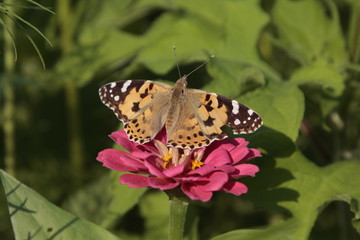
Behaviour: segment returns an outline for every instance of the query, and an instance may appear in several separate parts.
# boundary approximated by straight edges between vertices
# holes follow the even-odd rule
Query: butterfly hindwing
[[[199,119],[193,107],[190,107],[195,103],[189,98],[185,101],[181,102],[177,105],[177,109],[180,113],[176,121],[174,121],[171,125],[167,126],[168,142],[168,146],[180,148],[186,148],[190,149],[199,148],[210,144],[210,140],[206,137],[204,132],[200,125]]]

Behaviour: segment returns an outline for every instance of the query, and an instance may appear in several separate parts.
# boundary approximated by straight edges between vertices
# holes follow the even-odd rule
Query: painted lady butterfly
[[[215,140],[220,140],[228,137],[220,128],[225,125],[232,129],[234,134],[242,134],[251,133],[257,130],[263,123],[261,118],[256,112],[244,105],[232,99],[213,93],[200,90],[186,88],[187,83],[186,79],[187,75],[178,80],[173,87],[164,83],[146,80],[128,80],[109,83],[103,86],[99,90],[99,94],[102,102],[107,106],[114,111],[115,115],[124,123],[124,127],[130,140],[140,143],[146,143],[153,139],[160,130],[165,126],[167,133],[167,145],[172,147],[193,149],[202,147],[208,145]]]

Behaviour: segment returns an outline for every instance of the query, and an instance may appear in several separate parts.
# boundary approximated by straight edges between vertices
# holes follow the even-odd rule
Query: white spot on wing
[[[121,89],[121,92],[126,92],[128,87],[131,83],[132,81],[131,80],[127,80],[123,85]]]
[[[114,81],[112,84],[111,82],[110,88],[113,88],[117,85],[116,84]]]
[[[239,112],[239,106],[238,102],[237,102],[234,100],[232,100],[232,108],[233,106],[232,113],[234,114],[238,114]]]
[[[251,109],[249,109],[248,112],[248,113],[250,116],[255,112]]]
[[[119,100],[119,96],[117,94],[114,98],[115,101],[118,101]]]
[[[238,125],[242,122],[238,119],[236,119],[234,122],[235,125]]]

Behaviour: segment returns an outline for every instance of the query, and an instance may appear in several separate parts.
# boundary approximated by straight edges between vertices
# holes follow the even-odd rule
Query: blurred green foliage
[[[106,135],[119,128],[119,123],[111,111],[100,103],[97,91],[103,83],[124,79],[149,79],[175,82],[178,77],[176,66],[178,61],[182,73],[188,73],[214,53],[215,58],[188,78],[190,88],[200,88],[234,98],[256,110],[263,118],[265,125],[254,134],[244,136],[252,146],[261,149],[264,157],[251,161],[260,167],[260,171],[255,178],[242,179],[249,187],[249,193],[239,197],[217,192],[209,203],[192,202],[189,209],[186,230],[187,239],[359,239],[360,163],[360,30],[360,2],[356,0],[221,0],[209,1],[153,0],[61,1],[37,1],[53,11],[53,15],[29,1],[20,1],[13,5],[16,14],[38,29],[53,44],[52,48],[38,31],[23,22],[23,29],[15,24],[14,40],[18,56],[12,77],[11,88],[14,94],[14,115],[10,119],[15,127],[15,177],[41,194],[44,198],[2,171],[1,177],[5,191],[0,193],[0,239],[19,238],[41,239],[61,236],[65,239],[100,239],[115,239],[115,235],[122,239],[165,239],[167,233],[168,201],[165,194],[155,190],[133,189],[118,184],[119,173],[109,173],[95,160],[98,152],[114,145]],[[6,75],[9,71],[4,58],[0,58],[1,65],[0,96],[1,109],[9,102],[5,91]],[[8,153],[4,147],[9,140],[3,127],[0,131],[0,168],[8,169],[5,159]],[[35,43],[47,68],[42,69],[42,61],[27,36]],[[1,127],[7,120],[1,111],[0,120]],[[14,50],[2,46],[1,54]],[[173,58],[173,45],[177,48],[177,59]],[[69,131],[76,122],[76,135]],[[0,11],[3,20],[8,16]],[[8,33],[3,30],[1,40]]]

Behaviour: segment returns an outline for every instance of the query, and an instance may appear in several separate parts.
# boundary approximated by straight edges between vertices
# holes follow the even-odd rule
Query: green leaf
[[[167,196],[164,192],[160,191],[151,192],[141,199],[141,201],[139,205],[141,213],[145,220],[145,239],[167,239],[168,233],[169,209],[169,200]]]
[[[185,13],[185,16],[172,13],[165,13],[156,21],[148,32],[145,37],[147,41],[146,46],[139,54],[136,60],[136,64],[142,64],[152,71],[158,74],[164,74],[174,67],[176,63],[173,52],[172,46],[176,46],[178,50],[177,53],[179,63],[187,63],[195,61],[202,61],[209,57],[216,42],[216,36],[210,29],[214,28],[214,26],[207,26],[210,28],[199,28],[203,24],[209,24],[204,20],[199,19],[189,13]]]
[[[238,96],[241,90],[241,85],[254,75],[256,76],[260,74],[264,75],[272,79],[279,79],[277,75],[261,58],[257,50],[257,42],[263,27],[268,23],[269,19],[268,15],[263,11],[256,1],[225,1],[224,4],[226,17],[223,22],[224,36],[219,39],[219,43],[215,53],[216,58],[208,68],[210,74],[215,80],[208,84],[205,88],[212,91],[232,97]],[[253,75],[249,75],[249,71],[253,71]]]
[[[293,231],[296,230],[298,224],[294,221],[287,221],[285,222],[279,223],[267,228],[257,229],[249,229],[233,231],[214,237],[212,240],[252,240],[256,239],[263,240],[280,240],[278,239],[287,240],[293,240],[297,239],[292,236]]]
[[[331,65],[323,61],[318,61],[308,66],[305,66],[297,70],[291,77],[290,81],[299,84],[305,84],[320,85],[324,90],[327,93],[334,96],[338,96],[341,95],[345,87],[344,81],[344,77],[339,74]]]
[[[297,223],[296,229],[292,231],[291,236],[295,239],[307,239],[318,215],[324,207],[332,201],[339,200],[347,202],[350,206],[355,215],[353,222],[358,225],[360,213],[358,206],[355,203],[359,202],[360,198],[360,176],[357,171],[360,167],[360,163],[356,161],[345,161],[335,163],[326,167],[319,167],[314,164],[305,158],[301,153],[297,151],[289,157],[273,159],[269,158],[257,159],[262,162],[261,169],[254,180],[250,179],[245,181],[250,190],[246,197],[250,199],[255,205],[264,207],[268,209],[287,211],[290,221]],[[286,232],[286,226],[283,230]],[[273,228],[273,225],[268,228]]]
[[[105,228],[110,228],[117,223],[119,219],[136,205],[141,197],[147,189],[145,188],[131,188],[127,186],[119,183],[119,179],[120,173],[112,171],[107,175],[106,175],[78,191],[67,199],[67,200],[62,206],[67,210],[76,215],[83,218],[100,225]]]
[[[341,33],[340,22],[335,4],[331,1],[325,1],[323,6],[320,1],[306,0],[298,1],[280,0],[275,2],[272,12],[274,21],[279,31],[280,40],[284,49],[297,60],[304,64],[309,64],[315,59],[323,58],[327,62],[330,58],[337,70],[347,63],[347,56],[343,36]]]
[[[115,222],[120,218],[128,211],[136,205],[147,190],[147,188],[131,188],[126,185],[119,183],[119,177],[124,173],[120,173],[112,171],[110,176],[111,180],[112,196],[111,200],[108,204],[107,213],[100,226],[107,228],[112,227]]]
[[[56,66],[54,75],[55,74],[60,81],[69,80],[76,82],[80,86],[87,84],[93,77],[104,69],[109,70],[109,66],[121,65],[134,55],[136,51],[141,45],[141,39],[135,37],[128,34],[115,31],[106,31],[103,29],[96,29],[97,34],[94,37],[93,32],[88,32],[82,37],[86,38],[84,45],[80,45],[67,54],[61,59]],[[121,45],[117,44],[121,41]],[[91,42],[89,42],[91,37]]]
[[[5,190],[11,219],[16,239],[20,240],[21,239],[74,239],[120,239],[105,230],[91,223],[81,219],[63,210],[49,202],[37,193],[10,176],[2,170],[0,170],[1,179]]]
[[[304,98],[302,93],[295,84],[284,82],[277,83],[270,83],[266,88],[262,88],[247,94],[237,100],[255,110],[262,117],[265,126],[282,133],[289,137],[291,140],[296,141],[304,112]]]

